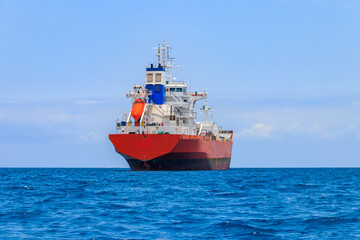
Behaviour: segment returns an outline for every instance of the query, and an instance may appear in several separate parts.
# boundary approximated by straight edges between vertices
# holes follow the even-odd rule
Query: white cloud
[[[235,130],[235,137],[242,138],[263,138],[296,140],[299,139],[325,139],[329,140],[342,139],[360,140],[360,114],[353,109],[360,107],[360,102],[358,98],[348,99],[341,98],[337,99],[331,99],[327,102],[326,100],[309,102],[293,101],[274,102],[268,101],[264,103],[255,101],[253,102],[249,101],[242,105],[238,102],[239,107],[235,107],[227,103],[228,108],[220,109],[220,116],[226,116],[231,110],[232,114],[232,119],[236,119],[236,121],[229,121],[225,118],[220,121],[222,125]]]
[[[243,137],[258,138],[269,138],[271,133],[274,129],[274,127],[272,126],[268,126],[262,123],[255,123],[257,124],[253,124],[250,128],[244,129],[238,134],[239,137]]]
[[[328,139],[337,137],[336,136],[336,134],[334,130],[332,131],[329,130],[324,124],[316,123],[311,126],[313,127],[309,127],[308,131],[308,135],[313,136],[317,136],[322,138],[326,138]],[[306,132],[305,130],[304,132]]]
[[[100,139],[99,135],[95,132],[93,131],[91,131],[85,134],[80,137],[81,142],[89,142],[96,141]]]
[[[57,114],[53,114],[53,116],[50,116],[50,121],[52,121],[56,123],[59,122],[64,122],[68,120],[70,116],[69,114],[63,113],[55,113]]]
[[[358,127],[354,125],[350,125],[345,128],[345,129],[337,131],[336,134],[336,136],[345,137],[350,137],[352,136],[359,140],[360,138],[360,131]]]
[[[37,124],[56,123],[63,123],[68,122],[70,118],[70,114],[62,112],[56,112],[52,110],[44,109],[45,110],[27,111],[22,113],[16,112],[15,114],[14,112],[12,117],[18,121],[23,121],[23,119],[28,119],[26,120]]]

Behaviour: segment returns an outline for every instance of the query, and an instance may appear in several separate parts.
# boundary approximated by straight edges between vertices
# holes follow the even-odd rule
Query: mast
[[[170,57],[170,56],[172,49],[169,44],[164,41],[162,43],[158,44],[158,47],[152,48],[158,51],[157,52],[156,56],[158,57],[158,65],[165,68],[166,73],[165,78],[166,76],[166,81],[171,82],[173,82],[172,74],[173,72],[173,68],[181,67],[178,65],[173,65],[173,60],[176,58]]]
[[[211,109],[212,108],[207,106],[207,101],[205,101],[205,104],[199,109],[203,111],[204,111],[204,119],[205,117],[204,121],[207,122],[208,120],[208,111],[211,110]]]

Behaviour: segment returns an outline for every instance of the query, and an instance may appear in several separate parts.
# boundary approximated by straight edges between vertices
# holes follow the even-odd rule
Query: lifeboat
[[[134,103],[133,104],[131,112],[131,115],[135,121],[136,122],[138,122],[140,119],[143,113],[145,106],[145,102],[144,102],[140,99],[136,99]]]

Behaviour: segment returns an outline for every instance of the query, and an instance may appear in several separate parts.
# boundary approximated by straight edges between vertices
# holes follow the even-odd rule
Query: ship
[[[157,64],[146,65],[145,84],[137,84],[125,94],[131,100],[132,106],[129,113],[124,113],[121,120],[116,120],[116,133],[108,135],[115,149],[127,162],[131,170],[138,171],[170,171],[193,170],[229,170],[233,141],[233,130],[224,130],[213,121],[213,109],[208,106],[206,101],[208,94],[205,89],[203,92],[193,91],[188,91],[188,86],[185,81],[178,81],[172,72],[180,66],[173,65],[174,58],[170,57],[172,49],[166,42],[161,42],[156,48]],[[204,121],[197,121],[197,113],[195,109],[195,103],[201,100],[205,100],[200,109],[204,114]],[[208,113],[212,113],[209,119]]]

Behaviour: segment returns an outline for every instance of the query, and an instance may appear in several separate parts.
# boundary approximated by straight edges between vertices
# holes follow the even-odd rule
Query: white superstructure
[[[173,68],[178,67],[173,65],[170,55],[171,47],[163,41],[157,48],[157,52],[158,62],[157,66],[151,65],[146,68],[145,85],[134,85],[134,88],[127,93],[126,97],[132,99],[133,107],[129,114],[125,114],[121,122],[117,121],[117,127],[118,133],[125,134],[171,134],[194,135],[203,135],[219,140],[228,140],[232,139],[232,131],[222,131],[220,127],[213,121],[208,119],[208,112],[212,109],[205,104],[199,109],[204,111],[205,121],[196,121],[197,115],[195,109],[195,102],[208,98],[206,90],[202,92],[189,92],[187,84],[182,81],[178,81],[172,76]]]

